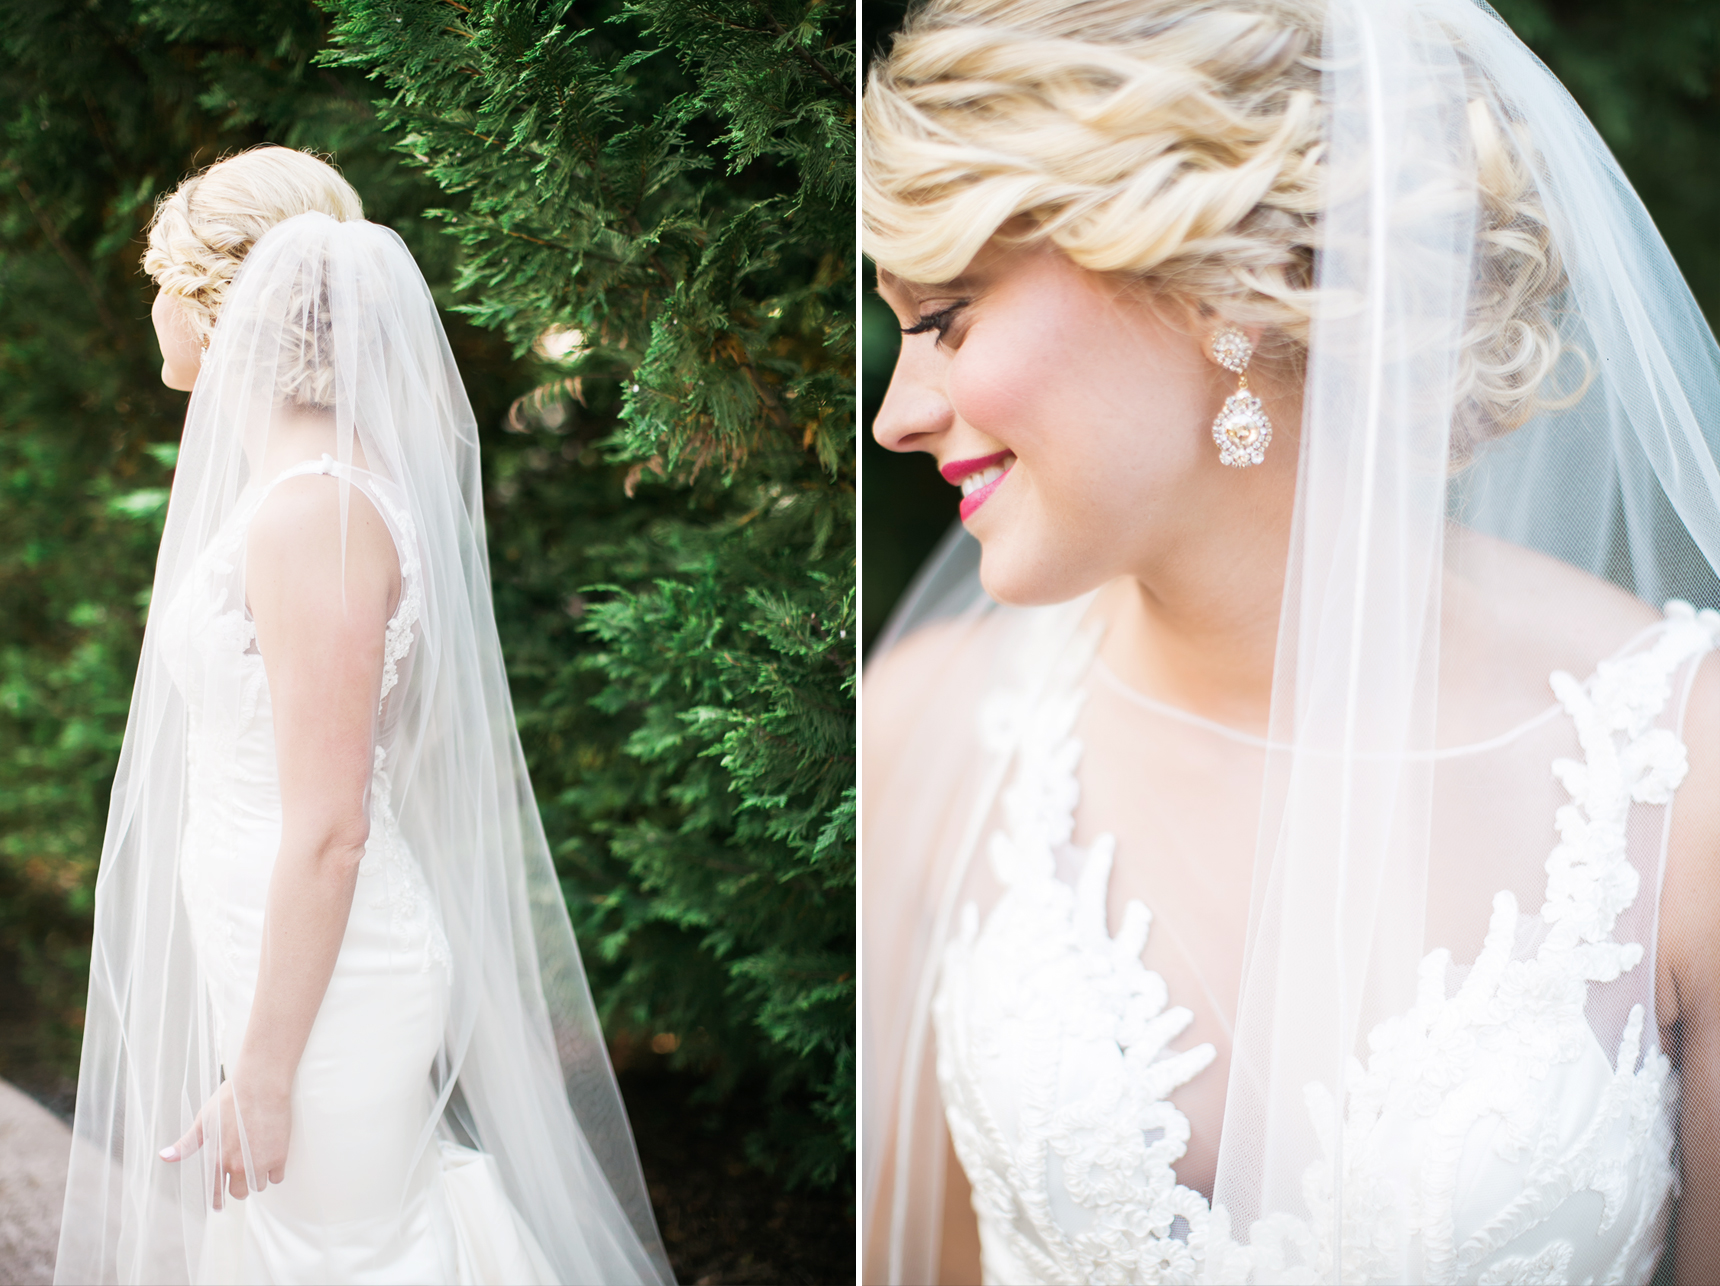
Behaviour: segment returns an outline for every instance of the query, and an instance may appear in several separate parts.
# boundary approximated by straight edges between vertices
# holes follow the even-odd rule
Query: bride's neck
[[[334,414],[330,411],[307,408],[276,408],[270,415],[266,440],[260,447],[247,448],[256,476],[266,481],[307,460],[314,460],[325,454],[340,457]],[[369,467],[361,444],[355,434],[351,446],[351,464],[362,470]]]
[[[1293,503],[1293,480],[1280,498],[1273,487],[1265,504],[1236,505],[1235,512],[1210,513],[1177,549],[1144,574],[1121,577],[1102,590],[1098,608],[1107,625],[1101,653],[1108,667],[1130,686],[1157,699],[1243,731],[1266,734]]]

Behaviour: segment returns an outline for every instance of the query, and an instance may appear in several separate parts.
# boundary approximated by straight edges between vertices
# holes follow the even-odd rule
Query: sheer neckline
[[[1212,733],[1227,740],[1261,750],[1292,750],[1293,743],[1277,742],[1205,717],[1150,696],[1122,679],[1095,649],[1089,664],[1091,674],[1124,700],[1144,710]],[[1457,758],[1498,749],[1556,719],[1562,712],[1562,705],[1555,699],[1542,710],[1494,737],[1413,754],[1409,758],[1439,760]],[[1596,667],[1634,654],[1665,628],[1665,616],[1638,631],[1611,653],[1595,662]],[[1357,756],[1363,759],[1378,758],[1374,754],[1363,752]]]
[[[1240,730],[1151,697],[1125,682],[1100,656],[1095,655],[1090,665],[1094,677],[1127,702],[1150,712],[1212,733],[1227,740],[1259,750],[1292,750],[1293,745]],[[1556,719],[1563,708],[1554,699],[1541,711],[1495,737],[1412,754],[1408,758],[1442,760],[1481,753],[1500,748]],[[1645,631],[1614,656],[1628,654],[1650,631]],[[1381,756],[1362,751],[1357,758],[1373,759]]]

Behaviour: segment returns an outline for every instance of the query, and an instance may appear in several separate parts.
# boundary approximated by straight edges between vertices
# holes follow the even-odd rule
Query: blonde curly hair
[[[158,201],[148,229],[143,268],[162,291],[182,298],[188,323],[199,343],[207,347],[227,292],[244,257],[268,229],[289,218],[316,210],[343,222],[364,218],[361,198],[333,165],[309,152],[263,144],[218,161],[184,181]],[[295,355],[282,369],[282,394],[286,399],[319,406],[329,401],[331,374],[313,358],[322,348],[313,332],[328,312],[307,298],[291,310],[282,338],[284,351]]]
[[[908,279],[937,284],[957,276],[987,241],[1007,230],[1009,241],[1052,244],[1082,268],[1131,277],[1236,322],[1265,327],[1264,357],[1301,364],[1315,307],[1314,269],[1325,176],[1319,66],[1324,16],[1322,0],[930,0],[913,11],[889,53],[872,67],[863,106],[862,208],[865,249],[878,264]],[[1564,350],[1553,309],[1566,280],[1538,193],[1534,161],[1521,128],[1478,91],[1468,110],[1482,214],[1467,331],[1458,364],[1459,408],[1451,446],[1454,463],[1556,401],[1541,390]]]

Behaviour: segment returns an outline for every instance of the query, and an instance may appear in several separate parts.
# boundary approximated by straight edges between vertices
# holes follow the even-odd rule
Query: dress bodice
[[[246,1007],[256,972],[256,942],[283,821],[269,683],[244,589],[245,540],[251,521],[274,486],[291,477],[319,474],[345,478],[380,512],[396,544],[400,574],[399,602],[386,627],[377,732],[369,794],[370,832],[359,874],[358,905],[387,919],[393,941],[420,958],[423,967],[450,965],[448,949],[424,880],[400,826],[391,767],[398,755],[403,699],[410,689],[412,650],[424,605],[421,555],[412,516],[398,488],[378,475],[341,465],[325,455],[320,461],[306,461],[242,498],[203,550],[161,617],[161,655],[184,700],[187,794],[179,873],[200,955],[216,987],[233,988]]]
[[[414,848],[415,827],[405,782],[412,760],[417,692],[413,656],[425,607],[423,554],[405,495],[386,479],[324,458],[294,467],[241,500],[200,553],[159,620],[161,654],[184,701],[187,792],[178,855],[179,883],[209,1004],[211,1049],[229,1072],[237,1065],[258,978],[268,895],[283,826],[269,677],[244,592],[245,540],[251,522],[275,484],[308,473],[344,478],[377,509],[395,542],[400,575],[399,602],[385,629],[367,838],[337,959],[295,1072],[289,1177],[208,1217],[197,1253],[197,1281],[226,1282],[338,1280],[549,1282],[555,1274],[507,1195],[493,1157],[441,1136],[424,1145],[423,1126],[434,1107],[433,1073],[444,1044],[454,961],[438,907]]]
[[[343,466],[326,454],[319,460],[306,460],[240,497],[225,522],[201,550],[190,572],[160,618],[163,658],[188,707],[192,743],[251,727],[267,697],[267,681],[244,588],[245,545],[250,523],[274,487],[293,477],[320,475],[345,479],[378,509],[395,543],[399,560],[400,594],[396,609],[386,626],[377,743],[386,747],[398,723],[398,703],[388,698],[410,673],[410,654],[424,606],[423,574],[416,528],[403,494],[395,484],[366,470]]]
[[[1643,918],[1626,916],[1643,889],[1626,850],[1635,809],[1668,805],[1688,767],[1670,714],[1677,679],[1716,642],[1720,618],[1673,603],[1650,639],[1602,665],[1586,683],[1555,673],[1551,687],[1582,754],[1547,765],[1569,797],[1554,817],[1557,840],[1545,863],[1544,902],[1528,915],[1509,887],[1473,911],[1487,926],[1483,947],[1466,969],[1442,946],[1423,957],[1413,1007],[1374,1026],[1343,1090],[1344,1282],[1647,1282],[1660,1250],[1672,1182],[1676,1083],[1649,1008],[1638,1001],[1615,1021],[1599,1016],[1590,989],[1644,968]],[[1302,1188],[1307,1210],[1269,1214],[1240,1245],[1223,1210],[1176,1178],[1192,1129],[1173,1097],[1218,1070],[1211,1042],[1178,1048],[1192,1018],[1141,956],[1155,928],[1146,904],[1130,900],[1115,935],[1108,930],[1107,892],[1120,851],[1111,833],[1076,844],[1083,665],[1063,662],[1070,675],[1003,719],[1015,764],[988,853],[998,893],[985,914],[970,900],[945,951],[933,1006],[939,1080],[953,1144],[971,1183],[989,1283],[1321,1281],[1336,1276],[1317,1213],[1330,1199],[1331,1167],[1312,1166]],[[1335,1119],[1328,1089],[1309,1087],[1313,1119]]]

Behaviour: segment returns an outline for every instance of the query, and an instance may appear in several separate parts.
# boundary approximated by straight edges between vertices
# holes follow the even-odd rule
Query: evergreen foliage
[[[1720,184],[1715,163],[1720,150],[1720,8],[1706,0],[1498,0],[1497,11],[1565,84],[1610,146],[1649,210],[1711,324],[1720,321]]]
[[[813,0],[652,0],[592,6],[510,0],[337,0],[332,66],[365,69],[391,92],[379,114],[404,151],[465,207],[441,213],[465,251],[459,282],[474,320],[554,359],[553,376],[515,410],[524,433],[576,440],[629,467],[629,489],[650,485],[681,498],[647,522],[614,524],[571,543],[556,522],[577,522],[590,497],[557,472],[530,478],[542,524],[503,553],[500,584],[523,600],[559,601],[597,650],[569,647],[559,626],[513,654],[517,698],[582,942],[600,943],[602,993],[611,1019],[674,1037],[676,1060],[716,1071],[715,1093],[760,1072],[778,1112],[754,1156],[783,1161],[790,1181],[847,1182],[853,1143],[854,647],[852,14]]]
[[[431,281],[480,419],[498,622],[532,774],[595,990],[621,1054],[646,1043],[704,1082],[713,1114],[735,1093],[767,1101],[753,1156],[788,1182],[845,1183],[852,1146],[853,907],[852,18],[815,4],[616,5],[302,3],[286,0],[40,0],[0,28],[0,863],[2,1010],[27,994],[38,1020],[27,1049],[0,1049],[0,1074],[75,1067],[96,862],[184,399],[160,386],[139,237],[154,198],[202,163],[264,139],[331,153],[365,198],[367,214],[400,230]]]

